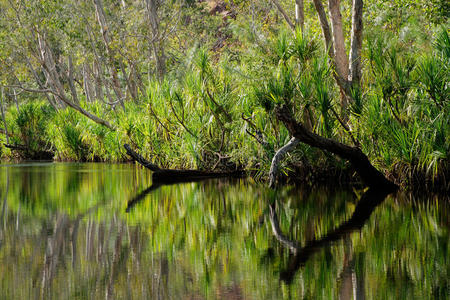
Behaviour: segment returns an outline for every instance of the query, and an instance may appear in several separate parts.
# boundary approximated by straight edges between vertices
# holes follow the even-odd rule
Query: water
[[[385,197],[379,193],[345,190],[284,188],[276,193],[250,180],[220,180],[151,187],[151,173],[131,165],[48,163],[46,164],[0,165],[0,299],[312,299],[449,299],[449,198],[433,196],[419,197],[400,193]]]

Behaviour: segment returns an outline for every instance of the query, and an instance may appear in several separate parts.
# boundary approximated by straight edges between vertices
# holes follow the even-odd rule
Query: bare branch
[[[283,16],[285,20],[288,24],[292,30],[295,30],[295,26],[294,24],[283,8],[281,6],[277,0],[271,0],[275,6],[276,6],[279,11]]]

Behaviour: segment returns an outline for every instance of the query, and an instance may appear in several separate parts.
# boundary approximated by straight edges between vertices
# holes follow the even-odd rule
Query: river
[[[152,185],[150,172],[130,164],[52,163],[0,164],[0,299],[310,299],[446,299],[449,295],[449,242],[450,206],[448,197],[432,195],[417,195],[401,192],[385,196],[383,192],[320,187],[314,188],[289,186],[273,191],[251,179],[229,180],[225,179],[169,185]]]

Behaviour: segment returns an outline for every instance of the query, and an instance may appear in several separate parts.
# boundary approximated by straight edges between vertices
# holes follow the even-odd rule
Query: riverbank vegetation
[[[449,124],[449,78],[450,40],[448,28],[448,4],[444,1],[367,1],[359,14],[363,27],[359,27],[350,1],[331,1],[320,9],[321,1],[95,1],[90,2],[60,1],[0,1],[2,16],[0,23],[0,82],[2,86],[2,144],[0,150],[3,159],[42,159],[119,162],[128,160],[122,145],[127,143],[161,167],[215,170],[248,169],[258,179],[267,179],[274,154],[291,140],[292,136],[276,116],[275,109],[283,104],[309,130],[321,136],[361,148],[376,168],[396,183],[406,186],[426,185],[448,190]],[[353,179],[347,162],[306,144],[297,143],[280,167],[283,174],[308,182],[340,177],[345,182]],[[325,24],[333,29],[327,36]],[[363,1],[354,1],[356,7]]]

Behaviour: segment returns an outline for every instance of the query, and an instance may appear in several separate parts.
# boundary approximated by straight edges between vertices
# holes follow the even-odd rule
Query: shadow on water
[[[360,230],[374,211],[377,206],[381,204],[392,191],[383,191],[370,189],[363,194],[354,211],[351,217],[336,228],[321,238],[311,240],[307,242],[305,246],[301,247],[298,242],[289,240],[283,233],[280,228],[278,218],[275,209],[275,203],[269,206],[269,216],[273,233],[276,238],[283,246],[288,248],[292,254],[289,260],[288,267],[280,273],[280,279],[287,283],[291,283],[296,273],[310,258],[313,254],[324,248],[329,246],[334,242],[344,239],[352,232]]]

